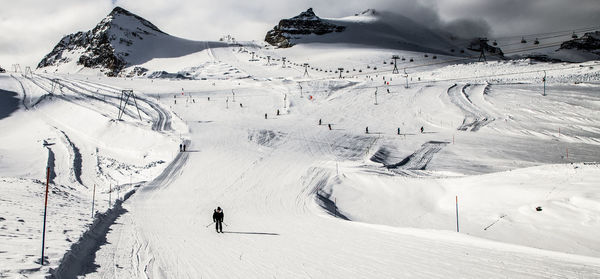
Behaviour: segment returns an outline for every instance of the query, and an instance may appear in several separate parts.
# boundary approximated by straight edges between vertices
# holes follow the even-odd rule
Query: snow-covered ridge
[[[430,29],[404,16],[387,12],[381,12],[370,9],[352,16],[337,18],[320,18],[315,15],[312,8],[295,17],[281,20],[272,30],[268,31],[265,40],[273,46],[282,47],[289,47],[297,44],[316,43],[342,43],[402,50],[442,53],[451,53],[452,48],[457,50],[467,46],[462,46],[463,43],[453,42],[448,34]]]
[[[84,67],[97,69],[109,76],[119,75],[123,69],[130,66],[142,64],[156,58],[166,58],[179,57],[204,50],[209,46],[214,47],[226,46],[222,43],[186,40],[168,35],[147,20],[117,6],[110,14],[91,30],[68,35],[61,40],[50,53],[43,58],[38,65],[38,69],[61,72],[68,71],[77,71]]]

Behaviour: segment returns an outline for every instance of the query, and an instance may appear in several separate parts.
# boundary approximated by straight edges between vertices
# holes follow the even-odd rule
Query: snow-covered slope
[[[540,63],[530,60],[475,62],[464,58],[413,51],[344,43],[319,42],[284,48],[265,47],[252,43],[211,48],[177,57],[154,58],[123,69],[126,74],[138,67],[169,77],[181,74],[181,78],[105,77],[87,69],[75,74],[0,74],[0,98],[7,109],[0,117],[0,186],[0,278],[42,277],[51,274],[61,278],[403,278],[600,278],[600,242],[595,235],[600,229],[600,113],[600,62],[568,63]],[[40,266],[42,209],[46,165],[51,171],[45,266]],[[225,208],[225,234],[215,234],[211,214],[216,205]],[[126,107],[122,121],[116,120],[123,88],[133,89],[137,98]],[[138,188],[128,200],[108,211],[110,199]],[[367,14],[339,20],[360,23],[375,20]],[[395,54],[407,58],[398,60],[399,73],[393,74],[390,58]],[[91,203],[96,200],[94,211],[107,213],[92,217]],[[176,149],[182,142],[188,145],[185,153]],[[309,63],[307,75],[302,63]]]
[[[86,32],[80,32],[64,37],[50,53],[43,58],[37,67],[47,72],[75,72],[80,70],[84,67],[97,69],[109,76],[118,75],[124,68],[145,63],[154,59],[180,57],[199,52],[210,47],[214,48],[227,45],[224,43],[196,41],[192,41],[171,36],[165,33],[148,21],[117,6],[114,10],[94,28]],[[142,75],[145,71],[137,71]]]

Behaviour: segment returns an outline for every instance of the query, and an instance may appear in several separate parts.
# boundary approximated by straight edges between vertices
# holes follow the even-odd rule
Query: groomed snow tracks
[[[464,113],[465,117],[461,125],[457,130],[475,132],[484,126],[494,121],[493,117],[475,105],[470,99],[467,90],[473,85],[469,84],[462,85],[454,84],[447,91],[450,101],[459,107]],[[487,90],[489,85],[480,87],[484,88],[476,94],[483,94]]]

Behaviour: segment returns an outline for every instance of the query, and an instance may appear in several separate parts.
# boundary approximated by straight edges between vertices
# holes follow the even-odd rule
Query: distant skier
[[[216,207],[218,208],[214,210],[213,216],[213,220],[215,224],[216,232],[219,233],[223,233],[222,229],[222,225],[224,218],[224,214],[221,208],[220,207]]]
[[[369,132],[368,125],[365,130],[367,135],[368,133],[369,135]]]
[[[187,145],[183,144],[183,152],[187,151],[186,150],[186,146]]]
[[[400,128],[397,128],[397,134],[400,135]]]
[[[183,145],[181,144],[179,145],[180,149],[180,153],[183,149]]]
[[[243,108],[243,104],[241,102],[240,104],[240,108]]]
[[[322,125],[322,121],[323,120],[319,119],[319,124],[317,125]]]
[[[265,118],[266,120],[267,118],[267,114],[266,112],[264,116]]]
[[[210,101],[210,97],[207,97],[207,100]]]
[[[332,124],[328,124],[329,131],[330,130],[332,130],[331,125]]]
[[[279,117],[280,113],[279,109],[277,109],[277,110],[277,114]]]
[[[422,133],[424,133],[424,128],[425,127],[421,126],[420,131]]]

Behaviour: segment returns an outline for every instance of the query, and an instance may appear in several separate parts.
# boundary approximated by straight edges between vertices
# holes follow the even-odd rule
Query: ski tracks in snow
[[[428,141],[410,155],[404,158],[403,160],[394,162],[398,157],[391,153],[395,152],[392,147],[384,146],[380,147],[371,157],[371,161],[382,164],[389,170],[399,174],[413,176],[418,175],[418,171],[424,171],[435,155],[443,149],[449,142],[435,141]]]
[[[453,103],[461,109],[465,115],[463,122],[458,130],[475,132],[486,125],[494,121],[494,118],[486,112],[474,104],[470,99],[468,91],[475,91],[475,94],[484,94],[489,85],[473,85],[469,84],[461,85],[455,84],[449,88],[448,87],[447,93],[452,103]]]

